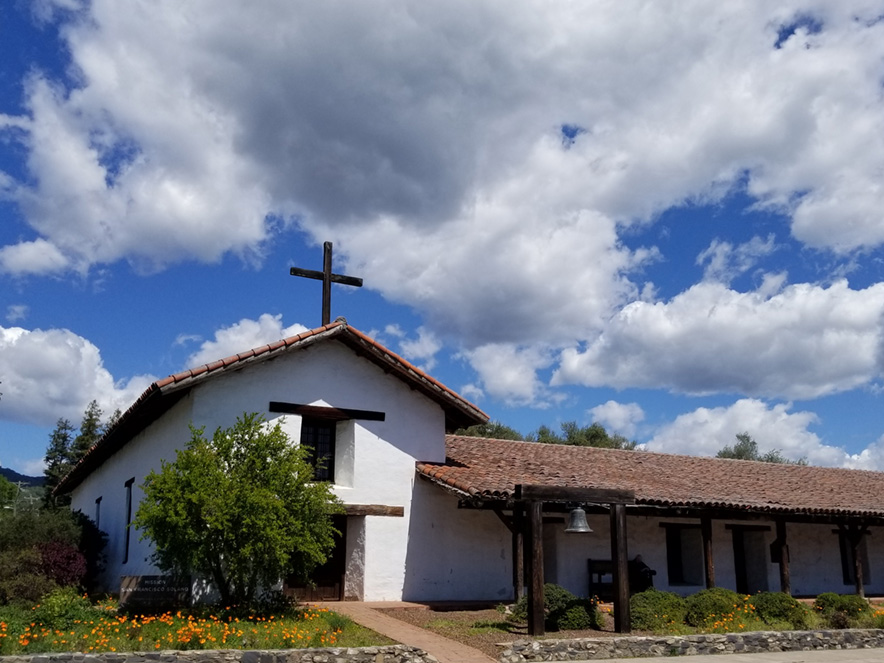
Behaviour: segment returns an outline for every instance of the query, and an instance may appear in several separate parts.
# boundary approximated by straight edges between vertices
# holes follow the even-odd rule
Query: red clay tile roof
[[[532,484],[634,490],[637,504],[662,507],[711,508],[752,512],[855,516],[877,518],[884,517],[884,473],[811,466],[801,466],[644,452],[497,440],[449,435],[446,439],[446,464],[417,463],[419,474],[468,498],[491,501],[513,499],[515,484]]]
[[[114,427],[106,433],[60,483],[54,492],[63,494],[73,489],[105,460],[166,411],[192,387],[204,381],[233,370],[239,370],[250,364],[269,360],[289,352],[331,339],[344,343],[358,355],[371,361],[439,404],[445,412],[446,428],[450,430],[487,422],[488,415],[453,391],[412,364],[339,318],[330,324],[213,362],[177,373],[152,383],[120,418]]]
[[[440,404],[446,411],[447,418],[452,420],[449,429],[465,427],[488,421],[488,415],[437,380],[376,341],[339,318],[328,325],[308,331],[204,365],[169,376],[151,385],[142,398],[155,387],[166,393],[181,387],[189,387],[195,382],[228,370],[239,370],[245,364],[257,361],[265,361],[296,348],[302,348],[321,340],[333,338],[343,342],[360,355],[381,366],[384,370],[395,374]]]

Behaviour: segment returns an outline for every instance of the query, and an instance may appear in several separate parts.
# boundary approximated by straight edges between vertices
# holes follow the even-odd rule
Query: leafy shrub
[[[668,629],[673,623],[680,624],[684,621],[687,608],[683,598],[672,592],[666,592],[651,588],[640,593],[633,595],[630,601],[630,607],[632,627],[638,630],[660,631]]]
[[[19,639],[32,620],[32,610],[19,606],[6,605],[0,607],[0,656],[6,656],[18,653]]]
[[[736,608],[744,604],[744,598],[732,590],[719,587],[705,589],[686,598],[686,611],[685,620],[687,624],[697,627],[705,625],[708,620],[733,613]]]
[[[846,612],[841,610],[837,610],[827,616],[828,625],[832,628],[837,629],[846,629],[852,626],[850,618]]]
[[[870,610],[869,602],[861,596],[854,594],[843,594],[841,595],[829,592],[820,594],[814,602],[814,608],[821,611],[825,615],[838,611],[842,611],[852,618],[858,617],[862,612],[866,612]]]
[[[73,587],[64,587],[55,590],[43,598],[41,602],[34,610],[34,621],[52,629],[68,629],[76,622],[87,622],[94,612],[90,600],[85,596],[81,596]]]
[[[600,627],[599,620],[593,618],[592,613],[597,614],[594,604],[586,605],[582,603],[575,603],[554,617],[557,630],[581,630]]]
[[[23,548],[25,549],[0,550],[0,605],[11,604],[21,606],[29,606],[35,604],[44,595],[50,592],[57,587],[54,581],[40,573],[41,556],[37,548]]]
[[[839,595],[833,592],[826,592],[818,595],[814,602],[813,607],[825,615],[830,614],[838,609],[837,607],[839,603],[840,599]]]
[[[544,584],[544,614],[548,615],[554,612],[559,612],[572,602],[576,601],[577,597],[573,594],[560,586],[550,583]],[[525,621],[528,617],[528,595],[526,594],[519,598],[513,608],[513,617],[519,621]]]
[[[847,594],[840,597],[839,609],[847,613],[850,618],[859,618],[861,614],[870,610],[870,605],[866,599],[856,594]]]
[[[33,605],[43,596],[59,586],[68,585],[83,586],[91,568],[96,574],[100,569],[100,553],[105,540],[88,518],[79,513],[73,514],[66,510],[32,510],[0,518],[0,605],[13,602]],[[94,556],[96,563],[89,565],[89,555]]]
[[[784,623],[795,629],[806,629],[809,624],[809,617],[807,608],[793,597],[780,592],[762,592],[751,597],[749,602],[753,607],[758,618],[768,625],[773,626],[780,625]]]
[[[861,596],[854,594],[837,594],[828,592],[819,595],[814,603],[814,608],[822,613],[829,625],[833,628],[850,628],[864,613],[868,614],[870,610],[869,603]]]
[[[42,543],[37,546],[41,559],[40,572],[60,586],[79,586],[86,573],[86,559],[75,545],[59,541],[51,541]]]
[[[545,626],[546,630],[553,631],[565,629],[570,630],[589,628],[596,628],[602,626],[602,618],[594,602],[586,599],[581,599],[562,587],[548,582],[544,587],[544,602]],[[518,621],[526,621],[528,617],[528,595],[521,597],[513,607],[512,612],[513,618]],[[575,624],[587,624],[579,626]]]
[[[544,609],[546,614],[558,613],[564,611],[572,604],[577,601],[577,597],[573,593],[558,585],[549,583],[544,586]]]

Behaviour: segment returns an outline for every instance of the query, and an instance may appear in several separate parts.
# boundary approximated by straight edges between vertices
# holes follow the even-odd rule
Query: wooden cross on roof
[[[290,268],[290,275],[314,279],[323,281],[322,304],[322,325],[324,326],[330,323],[331,317],[331,284],[336,283],[358,287],[363,286],[363,280],[360,278],[332,273],[332,242],[323,242],[323,271],[319,271],[303,269],[295,267]]]

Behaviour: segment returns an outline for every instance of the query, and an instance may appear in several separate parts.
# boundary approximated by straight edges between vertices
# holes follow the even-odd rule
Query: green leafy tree
[[[482,423],[465,428],[458,429],[455,434],[460,435],[476,437],[509,440],[520,441],[525,439],[519,431],[498,421]]]
[[[737,442],[732,446],[728,445],[722,448],[716,455],[716,457],[742,460],[749,460],[785,464],[807,465],[806,459],[802,458],[795,461],[789,459],[782,455],[780,451],[775,449],[764,453],[760,453],[757,443],[747,432],[736,434]]]
[[[547,426],[541,426],[528,439],[541,443],[632,450],[636,448],[636,442],[629,440],[621,435],[610,435],[601,424],[597,423],[582,427],[578,426],[575,421],[561,423],[561,433],[556,432]]]
[[[5,509],[12,506],[18,494],[18,487],[3,476],[0,476],[0,509]]]
[[[90,402],[85,411],[80,425],[78,434],[71,443],[69,457],[71,466],[76,465],[79,461],[100,438],[103,434],[104,428],[101,421],[102,412],[96,400]]]
[[[160,472],[150,472],[142,487],[145,494],[133,522],[155,546],[154,561],[163,571],[184,575],[196,574],[214,583],[224,604],[246,606],[254,603],[259,590],[291,574],[307,577],[312,569],[325,561],[335,542],[331,515],[342,510],[328,483],[313,482],[314,470],[307,459],[306,450],[293,444],[278,423],[270,428],[258,414],[243,414],[231,428],[217,430],[210,440],[205,438],[203,429],[191,428],[191,440],[172,463],[163,462]]]
[[[59,419],[50,437],[50,441],[44,458],[46,465],[44,472],[44,487],[45,491],[43,501],[45,507],[65,506],[71,502],[69,496],[53,496],[52,492],[71,468],[71,446],[74,435],[74,428],[68,419]]]
[[[111,415],[106,423],[103,428],[102,433],[106,432],[112,428],[118,423],[122,416],[121,410],[117,407]]]

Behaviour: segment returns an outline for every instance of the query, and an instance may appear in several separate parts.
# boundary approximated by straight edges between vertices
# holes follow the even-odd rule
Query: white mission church
[[[151,547],[129,528],[145,477],[189,441],[189,424],[211,431],[232,425],[243,412],[256,412],[281,423],[291,438],[309,443],[328,459],[326,476],[347,508],[338,523],[342,535],[331,561],[318,571],[313,596],[346,600],[509,601],[524,588],[553,581],[580,595],[592,594],[622,600],[630,579],[635,590],[635,556],[656,572],[654,586],[686,595],[713,584],[748,593],[781,589],[800,597],[828,591],[884,594],[884,473],[471,438],[451,435],[455,429],[488,421],[482,410],[341,319],[316,329],[160,380],[151,385],[63,481],[58,490],[72,494],[72,507],[92,517],[109,537],[104,583],[110,592],[119,588],[121,577],[159,574],[151,563]],[[564,532],[570,509],[582,505],[593,533],[573,534]]]

